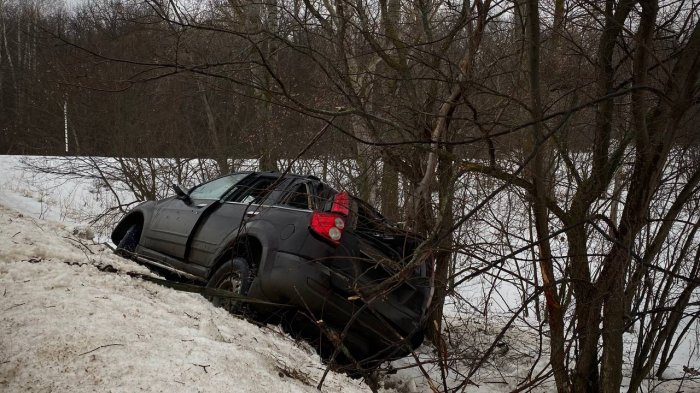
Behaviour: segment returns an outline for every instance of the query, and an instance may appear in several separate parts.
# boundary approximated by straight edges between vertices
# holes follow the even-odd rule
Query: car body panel
[[[234,203],[221,203],[209,214],[201,219],[202,221],[192,233],[190,247],[187,260],[192,263],[207,267],[211,267],[220,251],[221,246],[227,238],[234,238],[240,234],[241,228],[245,226],[248,218],[245,213],[248,211],[249,207],[244,204]]]
[[[198,223],[208,215],[211,209],[217,208],[218,201],[212,200],[193,199],[188,202],[180,198],[172,198],[159,205],[155,211],[151,223],[143,233],[144,245],[152,250],[160,252],[178,259],[187,260],[186,256],[190,242],[190,236]]]

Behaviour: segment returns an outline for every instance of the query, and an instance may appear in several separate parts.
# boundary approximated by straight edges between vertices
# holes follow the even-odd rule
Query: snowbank
[[[111,225],[88,225],[88,221],[112,205],[109,192],[93,181],[33,172],[21,164],[28,157],[0,155],[0,391],[174,391],[293,392],[314,391],[324,369],[314,351],[272,328],[259,328],[213,307],[200,296],[178,292],[127,276],[124,272],[150,273],[141,266],[113,255],[108,249],[92,244],[92,238],[106,239]],[[441,391],[444,384],[456,387],[498,334],[505,322],[498,319],[499,313],[507,317],[520,303],[519,292],[507,281],[496,275],[480,277],[459,287],[462,298],[491,311],[488,322],[480,313],[463,312],[473,306],[448,304],[445,309],[448,320],[449,362],[452,369],[443,376],[431,348],[423,347],[417,353],[432,381],[428,381],[411,357],[394,362],[398,374],[383,377],[384,386],[393,386],[397,392],[432,392],[431,383]],[[471,378],[475,385],[467,385],[465,392],[509,392],[527,383],[530,370],[538,371],[548,365],[547,338],[540,339],[535,317],[519,319],[503,338],[503,344]],[[645,380],[644,390],[660,392],[700,391],[699,333],[694,326],[665,374],[671,381]],[[333,392],[369,391],[358,381],[330,372],[322,391]],[[475,241],[498,246],[500,241],[492,237],[486,220],[477,221],[477,227],[464,229],[479,236]],[[636,343],[633,334],[625,335],[626,375]],[[496,200],[493,211],[512,220],[509,211]],[[554,391],[551,378],[535,391]],[[53,157],[30,157],[33,162],[55,162]],[[489,295],[494,288],[498,296]],[[450,301],[461,301],[457,295]]]
[[[315,352],[273,328],[260,328],[214,307],[201,296],[179,292],[127,276],[126,271],[149,273],[145,268],[111,254],[109,250],[69,231],[61,224],[34,218],[0,206],[0,391],[108,391],[125,392],[148,391],[189,392],[314,392],[324,370]],[[323,392],[360,392],[369,390],[361,382],[331,372],[325,380]]]

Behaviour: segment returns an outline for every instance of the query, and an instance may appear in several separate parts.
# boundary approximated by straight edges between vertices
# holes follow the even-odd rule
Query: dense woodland
[[[182,160],[206,158],[217,164],[204,177],[236,170],[238,159],[258,159],[260,169],[283,169],[294,157],[317,163],[309,170],[330,181],[340,167],[350,182],[336,181],[427,238],[406,270],[430,254],[438,258],[436,304],[429,322],[439,364],[445,371],[462,363],[462,388],[492,353],[500,337],[482,353],[465,355],[442,328],[451,321],[441,313],[444,299],[459,299],[461,286],[478,279],[509,283],[521,292],[520,302],[507,311],[503,332],[516,320],[537,321],[547,366],[522,381],[524,391],[549,379],[560,392],[619,392],[625,376],[625,389],[636,392],[647,377],[662,376],[681,340],[697,322],[700,278],[700,158],[698,144],[700,54],[699,1],[545,0],[88,0],[67,5],[51,0],[0,0],[0,153],[118,157],[115,179],[127,176],[139,199],[156,198],[155,184],[133,174],[155,177],[156,156]],[[487,312],[487,307],[460,299],[454,309]],[[633,339],[632,354],[624,354],[623,337]],[[437,391],[449,390],[444,379],[433,384]]]

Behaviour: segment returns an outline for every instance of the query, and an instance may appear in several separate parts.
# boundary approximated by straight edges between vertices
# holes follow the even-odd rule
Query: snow
[[[110,228],[114,223],[104,219],[94,222],[94,218],[100,215],[112,206],[116,205],[114,195],[96,181],[73,175],[59,176],[52,174],[41,173],[29,169],[28,165],[36,167],[44,166],[49,167],[59,165],[64,158],[44,157],[10,156],[0,156],[0,204],[8,206],[28,216],[62,222],[73,225],[86,226],[91,226],[100,240],[106,240]],[[134,198],[120,192],[120,196],[129,202]]]
[[[132,262],[113,255],[109,249],[74,234],[62,224],[34,218],[0,205],[0,333],[0,391],[107,391],[124,392],[147,391],[198,392],[234,391],[239,392],[313,392],[325,369],[318,357],[307,345],[298,343],[273,327],[258,327],[213,306],[201,296],[175,291],[129,276],[125,272],[149,274],[148,270]],[[361,392],[370,390],[359,381],[331,372],[324,382],[323,392]],[[109,265],[118,271],[103,271]]]
[[[326,368],[308,344],[297,342],[273,326],[260,327],[215,308],[201,296],[180,292],[128,276],[127,272],[151,274],[146,268],[114,255],[104,246],[94,243],[105,240],[111,227],[109,222],[91,223],[91,219],[113,204],[112,195],[94,181],[33,173],[21,164],[27,157],[0,155],[0,392],[29,391],[170,391],[313,392]],[[449,365],[445,382],[451,388],[461,383],[474,361],[479,359],[506,323],[494,315],[507,316],[520,304],[520,290],[505,280],[485,276],[460,285],[461,300],[455,296],[446,307]],[[535,363],[535,374],[548,365],[547,338],[541,347],[536,322],[533,316],[519,318],[503,338],[505,350],[497,350],[471,378],[476,385],[466,385],[465,392],[505,392],[517,389]],[[393,363],[399,372],[381,379],[388,392],[420,392],[442,391],[443,379],[432,348],[424,345],[417,354],[432,381],[427,381],[411,356]],[[665,376],[679,381],[647,380],[644,391],[700,391],[700,382],[684,380],[699,368],[698,334],[694,327]],[[330,371],[321,391],[332,392],[362,392],[370,389],[360,381]],[[497,246],[502,241],[491,238],[486,219],[467,232],[479,235],[478,241]],[[490,317],[460,313],[466,300],[485,310],[491,310]],[[492,214],[516,220],[518,215],[500,206],[496,199]],[[627,335],[626,354],[633,353],[633,336]],[[535,391],[554,391],[551,379]],[[38,158],[34,162],[53,163],[54,157]],[[498,284],[498,298],[486,294]]]

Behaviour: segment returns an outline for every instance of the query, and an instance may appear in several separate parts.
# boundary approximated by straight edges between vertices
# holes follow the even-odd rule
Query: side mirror
[[[178,199],[182,199],[184,201],[189,204],[191,200],[188,194],[178,185],[173,183],[172,187],[176,194],[178,198]]]

